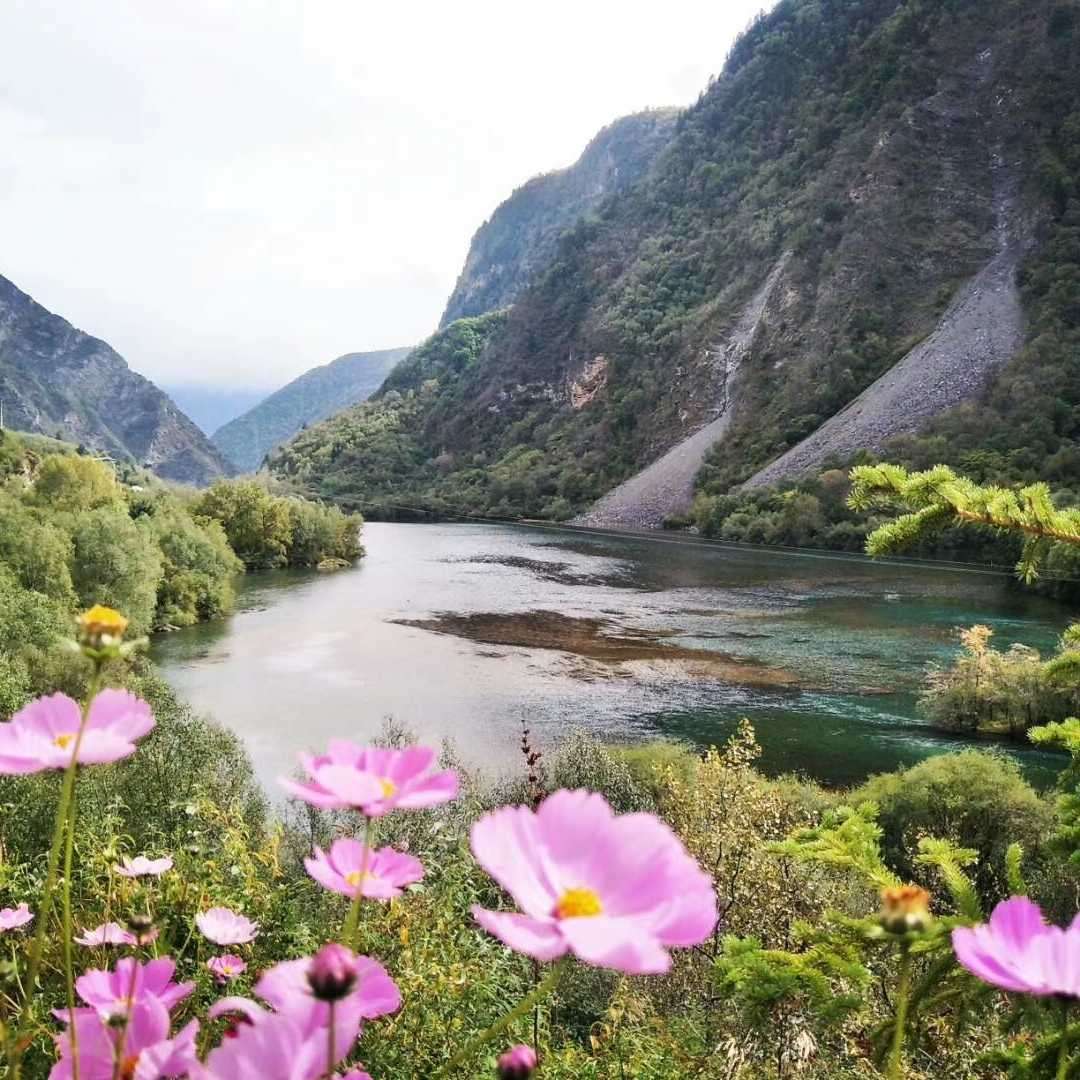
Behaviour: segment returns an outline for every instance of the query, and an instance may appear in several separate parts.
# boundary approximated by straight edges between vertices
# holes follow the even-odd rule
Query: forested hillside
[[[303,428],[370,397],[379,387],[392,368],[409,354],[410,348],[394,349],[346,354],[327,364],[311,369],[220,428],[213,434],[212,441],[221,453],[240,470],[250,472],[257,470],[268,452],[290,438]]]
[[[1025,478],[1039,472],[1060,483],[1075,475],[1080,399],[1076,362],[1078,273],[1077,135],[1080,130],[1080,31],[1075,4],[1058,0],[785,0],[737,41],[720,75],[678,121],[675,135],[644,178],[577,224],[560,242],[552,261],[503,318],[445,329],[424,350],[459,356],[453,365],[408,367],[380,399],[310,431],[273,459],[274,470],[365,510],[387,496],[500,515],[567,517],[723,414],[727,427],[701,478],[708,496],[723,497],[827,423],[892,368],[905,380],[861,428],[808,455],[799,467],[811,475],[863,452],[895,451],[899,435],[912,460],[954,460],[983,478]],[[751,301],[772,284],[748,342],[735,342]]]

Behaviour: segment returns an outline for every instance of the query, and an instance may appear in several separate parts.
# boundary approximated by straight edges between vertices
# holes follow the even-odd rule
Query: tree
[[[96,603],[102,603],[124,613],[130,620],[135,632],[148,632],[153,625],[158,589],[163,570],[162,555],[149,524],[145,519],[135,523],[124,511],[110,507],[100,507],[80,513],[73,522],[72,537],[74,549],[71,566],[72,578],[82,607],[89,607]]]
[[[119,505],[122,501],[122,491],[111,468],[105,463],[94,458],[75,455],[54,454],[46,458],[40,466],[33,488],[35,501],[57,510],[78,511],[109,505]]]
[[[287,501],[274,497],[263,485],[254,480],[217,481],[193,506],[194,514],[219,521],[224,529],[230,545],[248,569],[269,569],[287,565],[291,536],[291,521]]]

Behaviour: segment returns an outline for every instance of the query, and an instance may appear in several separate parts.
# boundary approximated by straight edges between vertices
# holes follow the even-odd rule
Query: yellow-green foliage
[[[103,461],[80,455],[49,455],[41,464],[33,484],[34,501],[52,510],[69,511],[88,510],[103,506],[120,506],[123,501],[123,492],[111,467]]]
[[[237,543],[252,545],[247,555],[254,567],[286,562],[312,567],[328,559],[338,564],[355,560],[363,553],[359,543],[360,519],[295,497],[276,496],[257,483],[223,483],[210,492],[196,496],[139,473],[131,484],[121,482],[108,462],[76,453],[74,447],[51,440],[0,431],[0,599],[9,615],[17,611],[30,631],[19,641],[0,626],[0,718],[6,717],[32,694],[78,685],[65,664],[46,648],[55,635],[68,628],[75,609],[102,602],[127,613],[135,633],[187,625],[226,614],[233,605],[233,580],[246,566],[230,542],[230,526]]]
[[[325,559],[352,561],[362,554],[358,536],[362,520],[357,516],[343,514],[340,510],[273,494],[264,483],[253,479],[220,480],[193,503],[192,509],[196,516],[220,523],[232,548],[249,569],[267,569],[289,565],[315,566]]]
[[[866,549],[871,556],[900,552],[931,533],[951,525],[979,526],[1025,536],[1025,545],[1017,570],[1029,582],[1038,576],[1039,568],[1056,546],[1080,546],[1080,509],[1055,507],[1050,488],[1044,483],[1031,484],[1017,490],[989,485],[979,485],[942,464],[924,472],[911,473],[898,465],[857,466],[851,473],[853,484],[849,502],[854,509],[899,508],[907,511],[893,521],[879,527],[867,538]]]
[[[932,668],[928,674],[919,707],[935,724],[949,730],[989,733],[1023,737],[1032,726],[1060,720],[1080,710],[1080,678],[1076,678],[1074,670],[1078,655],[1068,634],[1063,639],[1059,655],[1045,663],[1037,650],[1015,643],[1002,652],[990,644],[993,633],[989,627],[976,625],[960,633],[962,651],[948,668]]]

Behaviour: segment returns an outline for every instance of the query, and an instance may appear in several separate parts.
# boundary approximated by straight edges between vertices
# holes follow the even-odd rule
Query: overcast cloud
[[[198,383],[271,388],[344,352],[416,343],[434,329],[475,229],[511,190],[532,175],[571,163],[598,129],[617,117],[646,107],[693,102],[763,0],[676,0],[645,4],[558,0],[526,5],[490,2],[370,4],[364,0],[94,0],[5,0],[0,18],[0,272],[45,305],[116,347],[134,368],[163,384]]]

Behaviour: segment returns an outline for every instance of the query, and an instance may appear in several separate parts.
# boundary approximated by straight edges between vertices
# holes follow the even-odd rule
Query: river
[[[878,562],[852,557],[720,546],[664,534],[645,538],[516,526],[369,523],[363,533],[368,555],[355,568],[328,575],[286,571],[244,577],[232,617],[157,637],[152,654],[182,698],[242,735],[264,780],[292,770],[297,751],[322,747],[331,736],[371,739],[389,716],[426,740],[451,739],[464,759],[493,771],[517,767],[521,723],[527,721],[539,746],[549,749],[575,729],[620,742],[676,737],[702,746],[723,741],[744,715],[755,724],[768,772],[797,771],[831,784],[845,784],[965,744],[928,728],[916,712],[916,696],[927,664],[947,662],[957,649],[956,628],[982,622],[994,628],[998,646],[1017,641],[1049,652],[1069,617],[1060,605],[1025,592],[1004,575],[968,569]],[[1035,781],[1045,783],[1062,762],[1052,754],[1014,749]]]

